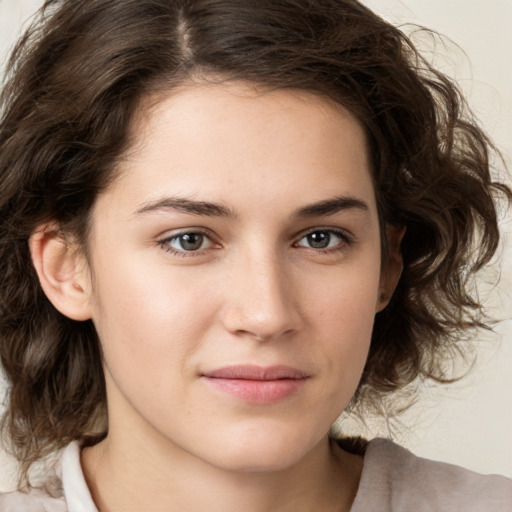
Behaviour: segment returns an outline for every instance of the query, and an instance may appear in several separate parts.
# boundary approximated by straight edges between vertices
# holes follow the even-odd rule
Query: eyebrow
[[[172,210],[201,216],[214,217],[223,217],[232,219],[236,219],[238,216],[234,210],[227,206],[217,203],[195,200],[179,197],[167,197],[143,204],[135,213],[137,215],[142,215],[163,210]],[[324,200],[306,205],[296,210],[291,216],[292,219],[303,219],[322,216],[328,216],[344,210],[356,209],[365,212],[369,212],[369,206],[365,201],[351,196],[338,196],[333,198]]]
[[[167,197],[152,202],[146,203],[136,211],[136,215],[141,215],[161,210],[175,210],[181,212],[203,216],[212,217],[224,217],[233,219],[237,217],[236,213],[230,208],[221,204],[204,201],[200,201],[177,197]]]
[[[320,216],[327,216],[332,215],[341,211],[353,209],[360,210],[364,212],[369,212],[369,207],[366,202],[358,198],[350,196],[338,196],[333,198],[310,204],[300,208],[292,214],[292,218],[303,219]]]

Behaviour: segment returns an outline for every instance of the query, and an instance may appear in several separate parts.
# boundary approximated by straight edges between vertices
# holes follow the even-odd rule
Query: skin
[[[358,122],[342,108],[308,93],[293,91],[264,92],[244,83],[195,85],[143,103],[131,129],[136,140],[119,166],[120,177],[98,197],[93,210],[88,260],[72,258],[57,237],[45,236],[43,229],[31,244],[35,265],[48,296],[63,313],[75,319],[92,318],[101,339],[108,399],[109,435],[102,443],[82,451],[82,464],[92,495],[100,510],[261,511],[350,510],[362,469],[362,459],[330,448],[327,432],[355,393],[367,356],[375,313],[386,305],[401,271],[397,257],[382,265],[378,216],[364,131]],[[301,371],[305,377],[296,391],[277,400],[250,401],[218,389],[206,375],[219,368],[240,364],[261,366],[286,365]],[[194,243],[184,247],[186,233]],[[392,243],[400,235],[388,232]]]

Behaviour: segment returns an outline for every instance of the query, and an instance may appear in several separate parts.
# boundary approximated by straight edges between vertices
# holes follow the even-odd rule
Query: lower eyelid
[[[180,257],[199,257],[209,250],[220,248],[220,244],[208,233],[200,230],[185,230],[165,237],[157,241],[157,245],[167,252]],[[301,235],[294,245],[305,249],[310,249],[317,253],[333,253],[339,250],[345,249],[354,243],[353,237],[344,231],[330,228],[316,228]],[[339,238],[339,242],[334,247],[318,248],[297,245],[301,240],[311,234],[324,231]],[[176,249],[169,244],[171,242],[186,234],[200,234],[208,240],[208,246],[201,249],[188,251],[184,249]]]
[[[189,256],[198,255],[209,249],[218,245],[210,234],[198,229],[189,229],[191,230],[186,230],[175,233],[160,239],[156,241],[157,245],[158,245],[167,252],[174,254]],[[184,249],[177,249],[169,245],[183,236],[189,234],[197,234],[203,236],[208,242],[208,247],[203,248],[193,251],[188,251]]]
[[[340,239],[339,245],[350,245],[353,241],[353,237],[343,231],[330,228],[318,228],[307,232],[302,235],[298,240],[296,244],[306,237],[314,233],[319,232],[325,232],[335,236]],[[329,250],[335,248],[325,248],[324,250]],[[317,251],[321,251],[322,249],[314,249]],[[298,247],[304,247],[303,245]]]

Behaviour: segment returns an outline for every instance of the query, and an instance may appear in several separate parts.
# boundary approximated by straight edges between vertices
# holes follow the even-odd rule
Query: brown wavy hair
[[[365,127],[371,150],[375,186],[382,230],[388,225],[406,226],[402,247],[404,271],[390,305],[376,316],[370,353],[354,403],[363,409],[420,377],[447,380],[446,362],[469,330],[483,325],[481,304],[471,293],[472,275],[490,260],[498,245],[496,195],[510,196],[509,190],[491,177],[490,157],[496,150],[468,113],[457,87],[422,58],[406,35],[354,0],[47,0],[35,21],[16,46],[10,60],[1,98],[0,143],[0,357],[9,384],[4,429],[25,469],[39,457],[92,431],[105,416],[105,390],[99,341],[91,321],[77,322],[62,316],[45,297],[31,262],[27,240],[39,224],[52,220],[86,246],[90,210],[98,193],[111,183],[117,162],[128,146],[130,122],[141,99],[156,91],[168,91],[194,77],[225,80],[245,80],[267,87],[305,90],[338,102],[348,109]]]

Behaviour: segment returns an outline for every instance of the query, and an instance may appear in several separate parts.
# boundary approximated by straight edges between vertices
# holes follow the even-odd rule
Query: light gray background
[[[467,379],[448,388],[426,387],[416,405],[411,408],[402,421],[408,428],[400,429],[394,435],[398,441],[418,454],[431,458],[452,462],[483,472],[498,472],[512,477],[512,319],[512,241],[511,214],[502,219],[504,238],[501,261],[494,268],[494,273],[502,272],[499,288],[491,289],[483,283],[482,291],[495,316],[505,319],[496,328],[502,339],[481,335],[478,340],[480,353],[476,365]],[[448,36],[455,44],[438,45],[436,51],[442,58],[429,54],[443,69],[457,79],[468,97],[475,112],[505,155],[510,166],[512,151],[512,0],[365,0],[367,5],[395,24],[418,23],[433,28]],[[0,0],[0,67],[4,62],[9,50],[27,19],[41,4],[41,0]],[[14,462],[0,450],[0,491],[12,488]],[[370,422],[367,432],[370,436],[386,432],[386,426],[375,422]],[[349,422],[345,428],[360,428]],[[403,27],[409,33],[412,27]],[[455,43],[465,50],[458,49]]]

